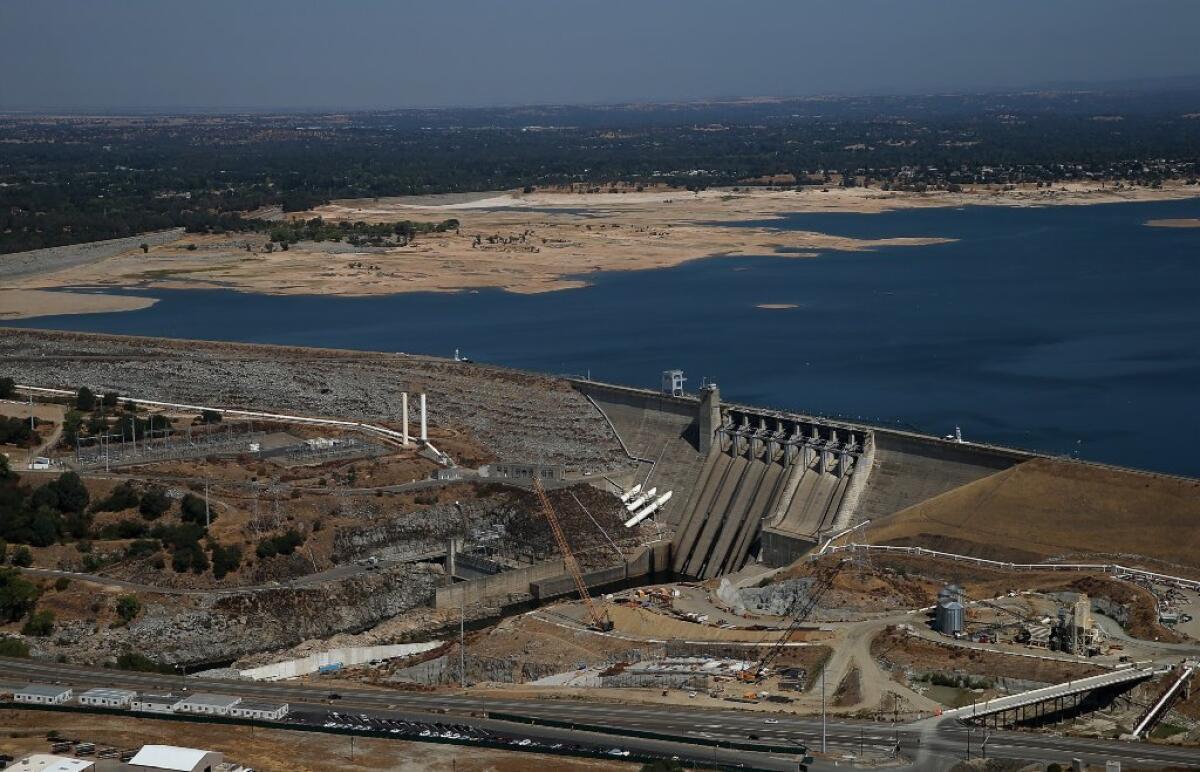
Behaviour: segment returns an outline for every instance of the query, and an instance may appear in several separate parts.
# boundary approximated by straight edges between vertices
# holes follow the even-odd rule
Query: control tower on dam
[[[992,474],[1032,457],[1025,452],[736,404],[722,404],[715,385],[696,395],[658,392],[586,381],[572,382],[605,416],[639,470],[632,479],[645,490],[672,491],[672,498],[654,517],[673,533],[671,564],[677,574],[706,579],[737,571],[753,560],[779,567],[795,561],[832,534],[868,519],[877,519]]]

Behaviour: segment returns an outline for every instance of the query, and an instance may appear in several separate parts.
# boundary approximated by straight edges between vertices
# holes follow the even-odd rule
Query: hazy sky
[[[385,107],[622,101],[727,96],[913,92],[1200,75],[1195,34],[1200,27],[1200,2],[1189,0],[496,0],[0,0],[0,108],[175,108]]]

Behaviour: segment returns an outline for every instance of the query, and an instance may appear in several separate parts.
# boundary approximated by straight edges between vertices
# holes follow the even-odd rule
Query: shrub
[[[7,377],[0,377],[0,399],[13,399],[15,396],[15,380],[11,377],[5,376]]]
[[[23,578],[18,571],[11,569],[0,569],[0,622],[14,622],[33,610],[39,595],[37,586]]]
[[[119,485],[106,497],[95,503],[92,508],[94,512],[116,512],[138,507],[141,499],[139,492],[131,481],[125,481]]]
[[[133,621],[138,615],[142,608],[140,603],[136,597],[132,595],[124,595],[118,598],[116,605],[116,611],[119,617],[126,623]]]
[[[177,525],[170,525],[160,524],[151,529],[150,536],[159,540],[172,551],[195,544],[206,534],[203,526],[191,523],[184,523]]]
[[[293,554],[298,547],[303,545],[306,539],[304,535],[294,529],[291,529],[284,534],[266,538],[260,541],[256,549],[257,556],[261,559],[269,558],[277,554],[286,556]]]
[[[22,567],[30,567],[33,562],[32,554],[28,547],[22,545],[17,547],[14,551],[12,557],[12,565]]]
[[[66,590],[70,586],[71,582],[70,578],[66,577],[58,577],[55,582],[54,586],[57,592],[61,592]]]
[[[0,656],[8,657],[29,658],[29,648],[27,643],[19,638],[5,637],[0,637]]]
[[[22,628],[22,633],[25,635],[44,637],[49,635],[53,632],[55,616],[50,610],[43,610],[31,613],[28,619]]]
[[[123,670],[159,673],[171,673],[175,670],[169,665],[157,662],[137,652],[124,652],[116,659],[116,668]]]
[[[152,555],[160,550],[161,546],[157,539],[137,539],[128,546],[125,553],[127,558],[136,559],[143,558]]]

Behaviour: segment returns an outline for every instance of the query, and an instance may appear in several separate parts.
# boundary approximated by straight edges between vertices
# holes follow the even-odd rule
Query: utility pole
[[[206,474],[205,481],[205,508],[206,530],[210,527],[211,523],[209,503],[209,479]]]
[[[821,679],[821,719],[822,723],[821,744],[821,750],[823,754],[826,753],[826,708],[825,685],[825,668],[822,666]]]
[[[464,600],[460,605],[460,688],[465,689],[465,595]]]

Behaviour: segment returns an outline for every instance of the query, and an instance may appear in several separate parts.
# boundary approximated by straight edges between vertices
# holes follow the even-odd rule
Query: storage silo
[[[935,623],[938,631],[946,635],[957,635],[963,631],[965,624],[965,608],[962,603],[956,600],[952,600],[939,605],[935,618]]]

